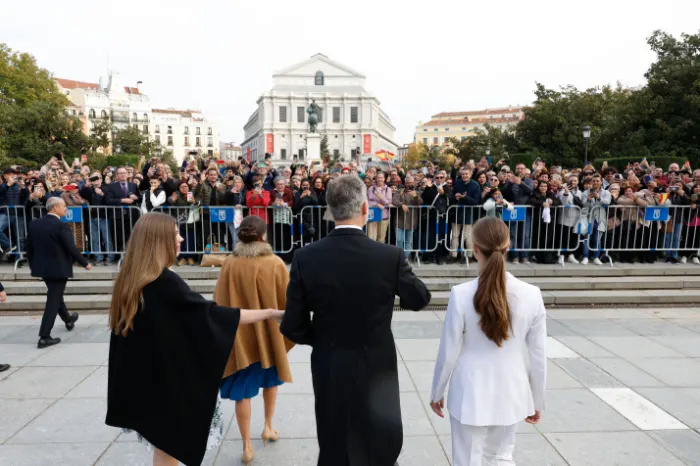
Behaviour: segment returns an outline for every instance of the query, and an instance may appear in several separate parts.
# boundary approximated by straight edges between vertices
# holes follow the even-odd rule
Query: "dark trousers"
[[[64,322],[70,319],[70,315],[66,307],[63,297],[68,279],[61,279],[53,280],[45,279],[44,281],[48,289],[47,294],[47,298],[44,312],[41,323],[39,335],[41,338],[50,337],[57,315],[59,315]]]

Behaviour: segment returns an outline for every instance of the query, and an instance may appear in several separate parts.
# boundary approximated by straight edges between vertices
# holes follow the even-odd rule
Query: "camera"
[[[100,177],[97,175],[89,177],[89,181],[94,182],[98,181],[99,179],[100,181]]]

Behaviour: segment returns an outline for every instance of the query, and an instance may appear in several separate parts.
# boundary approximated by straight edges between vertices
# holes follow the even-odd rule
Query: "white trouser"
[[[513,455],[515,440],[516,425],[506,426],[475,426],[462,424],[450,415],[453,462],[453,466],[514,466]]]

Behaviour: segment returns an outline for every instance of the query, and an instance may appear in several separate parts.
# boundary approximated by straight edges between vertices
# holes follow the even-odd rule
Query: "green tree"
[[[34,166],[40,165],[46,162],[55,151],[63,151],[67,157],[77,156],[83,148],[87,146],[87,139],[81,130],[81,123],[77,118],[66,115],[65,108],[69,101],[64,95],[60,93],[48,71],[38,67],[34,58],[28,54],[13,52],[6,44],[0,44],[0,155],[3,159],[3,163],[13,163],[14,158]]]
[[[95,119],[93,122],[93,126],[90,131],[89,142],[89,147],[91,151],[97,151],[102,148],[102,152],[107,152],[110,145],[110,136],[113,129],[112,124],[109,119]]]

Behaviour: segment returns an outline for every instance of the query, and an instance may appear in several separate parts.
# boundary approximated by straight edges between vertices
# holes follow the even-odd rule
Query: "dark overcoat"
[[[292,264],[287,295],[286,313],[281,326],[282,333],[293,342],[312,346],[311,366],[314,390],[318,440],[320,449],[318,466],[392,466],[399,456],[403,440],[396,352],[391,326],[395,296],[399,295],[402,308],[420,310],[429,303],[430,294],[423,283],[414,275],[401,249],[371,240],[360,229],[336,228],[328,237],[296,251]]]

